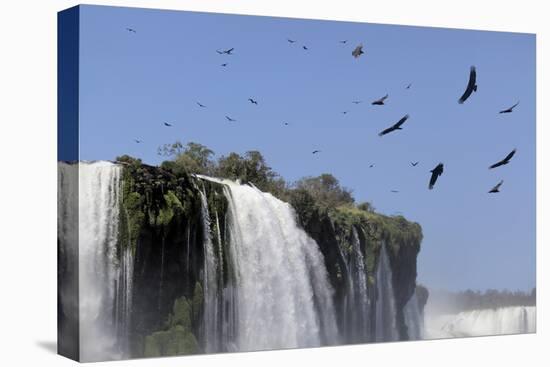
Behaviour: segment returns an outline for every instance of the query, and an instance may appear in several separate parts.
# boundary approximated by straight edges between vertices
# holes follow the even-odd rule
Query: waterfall
[[[396,326],[395,307],[395,300],[392,283],[392,274],[386,249],[386,245],[383,244],[380,251],[379,259],[376,274],[377,293],[375,309],[376,314],[375,337],[375,341],[393,341],[398,340],[398,335]]]
[[[344,249],[341,243],[339,249],[341,256],[344,260],[347,283],[347,290],[344,297],[344,302],[343,309],[344,329],[341,333],[346,337],[349,342],[355,343],[368,341],[370,336],[369,329],[369,307],[367,283],[367,277],[364,257],[361,249],[359,237],[356,228],[352,227],[350,243],[343,244],[350,247]]]
[[[418,340],[423,338],[424,328],[423,316],[420,310],[417,297],[416,290],[406,304],[403,310],[404,314],[405,324],[407,326],[408,338],[410,340]]]
[[[494,309],[487,309],[462,312],[454,316],[447,321],[442,328],[443,333],[442,337],[460,337],[490,335],[527,333],[534,333],[536,330],[536,307],[532,306],[517,306],[515,307],[506,307]]]
[[[232,271],[222,292],[223,303],[222,312],[222,349],[244,351],[317,346],[336,343],[338,335],[332,298],[333,292],[329,283],[323,257],[316,242],[312,239],[298,226],[293,208],[269,194],[247,185],[241,185],[223,180],[224,190],[229,206],[226,219],[229,245],[227,260]]]
[[[208,353],[219,351],[218,336],[219,338],[218,325],[218,283],[217,279],[218,269],[218,261],[212,240],[210,228],[210,218],[207,200],[204,187],[199,190],[201,201],[201,214],[203,230],[204,252],[203,287],[204,297],[204,311],[203,316],[204,326],[205,351]]]
[[[131,251],[126,250],[118,257],[118,223],[120,202],[121,166],[108,162],[98,162],[86,163],[82,162],[78,164],[59,163],[59,198],[60,227],[59,240],[62,253],[70,251],[68,261],[78,261],[78,282],[79,286],[78,300],[61,299],[61,303],[77,302],[79,307],[80,349],[80,361],[94,361],[123,358],[125,354],[125,346],[119,343],[119,336],[126,336],[130,318],[131,288],[133,274],[133,261]],[[68,242],[72,231],[78,230],[78,260],[75,245]],[[65,179],[72,173],[78,183]],[[74,173],[74,169],[78,169],[78,176]]]

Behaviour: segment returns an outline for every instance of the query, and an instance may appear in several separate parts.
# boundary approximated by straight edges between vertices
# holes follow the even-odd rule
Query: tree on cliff
[[[344,187],[341,187],[337,178],[330,174],[326,173],[316,177],[306,177],[296,182],[295,185],[296,189],[301,189],[307,191],[313,198],[318,205],[323,209],[334,208],[343,205],[354,204],[354,199],[352,195],[352,191]]]
[[[164,156],[172,158],[173,160],[163,162],[162,167],[172,170],[175,174],[179,174],[183,172],[203,174],[210,174],[213,169],[214,165],[211,159],[214,152],[205,146],[194,142],[189,142],[185,147],[181,142],[177,141],[172,144],[166,144],[158,148],[158,154]]]
[[[248,151],[242,156],[236,153],[231,153],[227,156],[222,156],[218,161],[216,167],[212,173],[216,176],[236,180],[238,179],[247,183],[251,183],[263,191],[271,192],[275,194],[282,193],[286,187],[285,181],[274,171],[267,164],[262,154],[258,151]]]

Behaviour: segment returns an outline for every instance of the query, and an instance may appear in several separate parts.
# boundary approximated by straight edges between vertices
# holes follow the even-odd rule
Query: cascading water
[[[507,307],[495,309],[487,309],[462,312],[450,319],[442,328],[442,334],[437,337],[460,337],[490,335],[528,333],[532,333],[536,331],[536,307],[532,306],[525,307],[520,306],[516,307]]]
[[[345,292],[343,309],[344,329],[341,333],[351,342],[363,342],[368,341],[369,336],[369,305],[367,283],[367,277],[364,257],[361,249],[359,237],[356,228],[352,226],[351,240],[350,238],[349,248],[343,248],[339,245],[340,254],[344,260],[347,283],[347,292]]]
[[[223,180],[225,194],[229,204],[227,223],[229,235],[229,255],[228,261],[233,272],[222,293],[224,307],[221,322],[223,327],[222,349],[245,351],[269,349],[317,346],[336,343],[338,336],[332,299],[333,292],[328,280],[323,258],[316,243],[297,225],[295,214],[291,206],[253,187]]]
[[[420,310],[418,302],[418,298],[415,291],[403,309],[404,315],[405,324],[407,328],[408,338],[410,340],[418,340],[423,338],[424,327],[423,316]]]
[[[60,186],[59,190],[61,198],[59,212],[62,217],[59,236],[61,247],[67,251],[75,246],[66,242],[70,232],[78,229],[78,276],[79,290],[78,297],[80,338],[80,360],[85,361],[94,361],[123,358],[125,354],[125,346],[119,343],[120,336],[126,336],[130,318],[131,293],[133,262],[131,251],[127,250],[117,257],[118,228],[121,176],[121,166],[108,162],[100,162],[86,163],[82,162],[78,164],[59,163]],[[75,183],[62,179],[78,168],[78,189]],[[72,258],[68,261],[76,261],[77,252],[72,251]]]
[[[380,253],[376,274],[377,294],[375,310],[376,314],[375,337],[375,341],[393,341],[398,340],[398,335],[396,327],[395,306],[395,300],[392,283],[392,274],[386,249],[386,245],[383,243]]]
[[[205,349],[206,352],[215,352],[219,350],[219,346],[218,339],[219,335],[218,328],[219,303],[218,296],[218,261],[212,240],[210,229],[210,217],[208,209],[208,205],[204,187],[199,190],[201,201],[201,215],[203,227],[204,268],[203,273],[204,309],[203,313]]]

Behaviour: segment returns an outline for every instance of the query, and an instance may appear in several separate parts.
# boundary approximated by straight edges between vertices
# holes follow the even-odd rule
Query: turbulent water
[[[343,293],[344,320],[340,331],[337,325],[334,294],[319,246],[298,224],[296,214],[290,205],[249,185],[201,177],[196,183],[201,205],[203,263],[200,270],[204,300],[202,315],[203,321],[197,331],[204,352],[242,351],[334,345],[343,342],[389,341],[397,339],[391,269],[385,246],[382,248],[376,272],[376,289],[369,292],[364,255],[357,227],[353,229],[347,244],[339,249],[345,266],[346,289]],[[63,286],[60,290],[60,301],[65,311],[78,309],[79,320],[80,360],[95,361],[129,357],[132,314],[134,271],[133,245],[120,243],[119,223],[122,195],[121,184],[122,166],[108,162],[81,163],[77,164],[59,163],[59,236],[61,259],[67,268],[78,263],[78,303]],[[223,185],[223,191],[228,203],[227,212],[219,213],[208,205],[207,193],[201,180],[211,180]],[[414,296],[405,308],[405,319],[411,338],[420,337],[422,326],[419,320],[418,304]],[[188,245],[183,249],[188,271],[190,254],[189,226],[186,233]],[[373,300],[369,299],[369,293],[377,294]]]
[[[376,313],[375,318],[376,322],[375,329],[375,341],[394,341],[398,339],[398,335],[396,326],[395,311],[395,299],[392,282],[392,272],[390,266],[385,243],[381,249],[379,260],[376,273],[377,295],[375,311]]]
[[[403,311],[404,313],[405,324],[407,328],[408,338],[410,340],[418,340],[423,338],[424,334],[424,324],[423,315],[421,311],[418,303],[418,299],[415,291],[409,300],[406,304]]]
[[[297,225],[295,212],[290,205],[279,200],[250,186],[226,183],[226,194],[229,201],[228,223],[230,230],[230,250],[233,270],[235,268],[235,289],[231,291],[237,315],[234,319],[236,335],[235,348],[241,351],[315,346],[336,342],[338,335],[332,298],[333,292],[328,280],[323,257],[314,241]]]
[[[343,313],[343,332],[349,342],[364,342],[368,340],[370,336],[369,319],[369,306],[367,280],[367,276],[364,257],[360,247],[360,241],[358,236],[357,229],[353,226],[352,234],[348,248],[344,248],[343,244],[339,246],[340,254],[344,260],[347,283],[347,290],[344,296]]]
[[[80,338],[80,360],[89,361],[123,358],[124,354],[124,346],[119,343],[120,336],[126,336],[130,315],[133,260],[130,251],[124,252],[119,263],[117,256],[118,226],[120,191],[121,167],[108,162],[95,162],[72,165],[60,163],[59,167],[60,197],[65,199],[60,200],[60,245],[64,251],[72,251],[72,261],[78,252],[78,278],[79,292],[78,297]],[[78,227],[78,250],[67,238]],[[70,176],[78,177],[78,181],[63,179]],[[73,172],[78,168],[78,176]]]
[[[444,315],[428,321],[426,338],[466,337],[474,336],[527,333],[532,333],[536,331],[536,307],[532,306],[526,307],[519,306],[517,307],[507,307],[495,309],[487,309],[462,312],[456,315]]]

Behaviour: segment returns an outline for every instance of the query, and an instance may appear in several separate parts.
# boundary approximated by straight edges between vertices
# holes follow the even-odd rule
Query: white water
[[[383,243],[380,253],[376,274],[377,295],[375,311],[376,310],[375,340],[377,342],[398,340],[398,335],[396,326],[395,309],[395,300],[392,282],[392,273],[386,249],[386,245]]]
[[[459,337],[527,333],[532,333],[536,331],[536,307],[532,306],[526,307],[519,306],[517,307],[507,307],[495,309],[474,310],[460,313],[456,315],[445,315],[432,319],[427,318],[426,333],[426,339]]]
[[[415,291],[403,309],[405,324],[407,326],[408,338],[410,340],[419,340],[423,338],[424,334],[424,325],[423,316],[420,309],[417,296]]]
[[[119,335],[126,335],[129,324],[133,262],[131,251],[124,251],[119,262],[117,258],[118,222],[119,211],[121,167],[109,162],[100,162],[86,163],[82,162],[78,164],[59,163],[59,202],[60,224],[59,236],[61,245],[64,250],[70,251],[68,261],[78,261],[78,300],[61,300],[64,306],[72,302],[78,303],[80,336],[80,361],[97,361],[109,359],[118,359],[123,357],[122,347],[117,341]],[[70,237],[77,241],[71,245]],[[74,177],[72,181],[65,178]]]
[[[316,243],[297,225],[294,211],[290,205],[252,187],[224,181],[226,195],[229,202],[228,224],[230,235],[230,260],[235,271],[235,284],[224,291],[224,297],[229,305],[227,317],[232,319],[224,321],[227,336],[234,332],[235,340],[225,347],[229,350],[249,351],[254,350],[320,346],[325,343],[332,344],[336,342],[338,334],[332,301],[333,292],[328,280],[323,258]]]
[[[207,353],[211,352],[215,352],[219,350],[218,337],[219,334],[218,329],[218,283],[217,279],[218,269],[218,263],[216,254],[214,248],[210,231],[210,218],[206,195],[203,188],[199,189],[201,201],[201,213],[203,229],[204,266],[203,275],[204,307],[204,315],[203,319],[204,323],[205,350]]]
[[[344,311],[344,330],[341,332],[346,335],[350,342],[363,342],[368,341],[369,335],[369,307],[367,281],[367,276],[364,257],[360,247],[360,241],[355,227],[353,227],[349,249],[344,249],[339,246],[340,253],[343,259],[348,282],[348,288],[344,298],[343,313]]]

